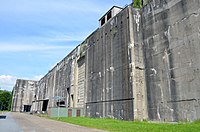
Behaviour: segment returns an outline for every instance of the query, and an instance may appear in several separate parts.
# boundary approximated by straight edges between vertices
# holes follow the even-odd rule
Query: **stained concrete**
[[[20,111],[27,112],[25,111],[24,110],[24,105],[31,105],[31,111],[34,112],[47,112],[50,108],[59,107],[73,108],[84,107],[84,94],[85,86],[84,88],[85,74],[85,51],[84,53],[85,47],[85,43],[78,45],[68,56],[67,56],[52,69],[42,78],[38,81],[32,81],[28,80],[18,79],[14,88],[13,99],[12,107],[13,105],[12,111]],[[29,86],[30,83],[34,83],[33,85]],[[47,107],[46,108],[45,103],[47,103]]]
[[[145,79],[144,66],[144,60],[143,55],[141,19],[140,11],[134,9],[130,6],[128,6],[113,18],[106,24],[96,31],[88,38],[88,49],[86,53],[86,65],[87,69],[86,74],[86,85],[87,91],[86,114],[87,116],[98,117],[106,117],[127,120],[131,120],[136,119],[141,120],[147,118],[146,95]]]
[[[35,85],[34,94],[29,94],[24,98],[19,98],[25,93],[16,82],[14,96],[16,98],[13,102],[13,108],[18,108],[24,105],[25,100],[32,100],[32,111],[50,111],[52,107],[78,108],[83,108],[85,116],[103,118],[105,117],[126,120],[147,120],[165,121],[192,120],[200,119],[200,111],[199,68],[199,58],[200,26],[199,24],[200,0],[152,0],[141,9],[134,9],[132,5],[127,6],[107,22],[92,33],[79,45],[40,80]],[[48,105],[46,110],[45,109],[45,103],[48,99]],[[31,97],[35,94],[35,98]]]
[[[32,104],[33,99],[34,101],[34,96],[37,89],[36,90],[37,86],[37,81],[27,80],[18,79],[17,78],[16,83],[13,89],[13,94],[11,110],[17,112],[22,112],[28,110],[25,108],[25,104],[27,107],[28,105],[31,106]]]
[[[107,23],[91,35],[88,39],[88,49],[86,53],[87,57],[86,64],[87,69],[86,73],[87,89],[86,115],[94,117],[107,117],[121,119],[133,119],[133,102],[132,87],[130,87],[129,72],[128,48],[129,38],[129,32],[127,31],[128,25],[128,8],[126,8]]]
[[[38,87],[37,100],[42,100],[46,99],[49,100],[48,107],[49,108],[54,107],[58,107],[58,103],[60,102],[64,102],[64,104],[62,104],[62,107],[69,107],[67,108],[76,107],[83,107],[84,103],[84,83],[85,75],[84,71],[85,67],[85,54],[84,52],[85,48],[84,43],[76,47],[68,56],[67,56],[60,62],[50,71],[38,82]],[[39,103],[40,110],[42,110],[42,104]],[[55,97],[59,97],[61,99],[55,99]]]
[[[199,78],[200,74],[199,73],[199,53],[200,43],[199,28],[200,24],[199,22],[200,18],[199,14],[200,8],[200,0],[153,0],[151,3],[144,7],[142,15],[143,33],[143,40],[145,49],[144,52],[145,53],[147,92],[148,108],[148,115],[150,120],[172,121],[185,120],[195,120],[200,118],[200,105]]]

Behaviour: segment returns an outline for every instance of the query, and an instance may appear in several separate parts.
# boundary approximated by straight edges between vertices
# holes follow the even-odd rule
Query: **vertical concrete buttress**
[[[130,82],[132,87],[133,93],[134,103],[133,107],[134,111],[134,120],[143,120],[148,118],[147,113],[147,100],[146,96],[145,69],[144,59],[143,52],[142,33],[142,29],[141,14],[140,10],[134,9],[130,6],[133,6],[131,5],[128,7],[129,11],[129,27],[130,35],[129,50],[128,49],[129,54],[130,66],[129,64],[130,70],[130,78],[131,78]]]

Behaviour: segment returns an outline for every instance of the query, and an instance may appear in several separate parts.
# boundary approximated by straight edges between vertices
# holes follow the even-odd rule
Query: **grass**
[[[0,110],[0,114],[8,112],[9,112],[11,111],[5,110]]]
[[[0,110],[0,112],[11,112],[8,110]]]
[[[164,132],[199,132],[200,130],[200,121],[196,121],[192,123],[179,123],[175,124],[159,123],[139,122],[125,121],[110,119],[89,118],[85,117],[78,117],[74,118],[72,117],[65,118],[67,117],[60,117],[59,119],[57,118],[50,118],[52,119],[70,123],[87,127],[100,129],[109,131],[122,132]]]
[[[46,114],[35,114],[40,117],[48,118],[48,115]]]

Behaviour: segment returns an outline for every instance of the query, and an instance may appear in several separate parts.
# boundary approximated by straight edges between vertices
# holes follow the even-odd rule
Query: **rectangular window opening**
[[[112,11],[108,12],[107,17],[107,21],[112,18],[112,12],[110,12]]]
[[[106,17],[102,18],[101,23],[101,27],[105,22],[105,18]]]

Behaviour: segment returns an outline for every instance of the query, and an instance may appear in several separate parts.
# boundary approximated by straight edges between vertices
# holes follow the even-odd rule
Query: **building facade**
[[[200,73],[199,57],[200,41],[199,36],[200,18],[199,14],[200,10],[200,4],[199,0],[193,0],[189,2],[186,0],[151,0],[141,9],[135,9],[131,4],[123,8],[115,6],[110,9],[99,21],[99,27],[40,80],[24,87],[20,85],[31,81],[19,80],[18,79],[14,88],[12,110],[15,111],[31,111],[45,111],[51,113],[55,112],[55,108],[66,108],[67,116],[72,115],[82,115],[92,117],[121,119],[124,120],[147,120],[167,121],[190,120],[200,119],[200,83],[199,79]]]

